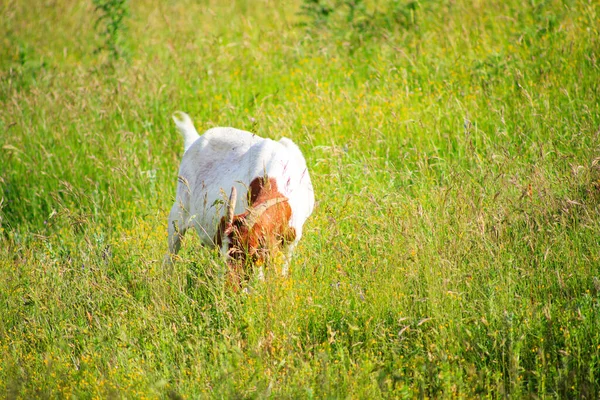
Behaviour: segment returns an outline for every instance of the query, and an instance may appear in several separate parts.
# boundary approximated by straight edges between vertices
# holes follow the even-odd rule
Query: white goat
[[[282,250],[284,255],[283,274],[287,274],[287,268],[291,254],[302,235],[303,225],[314,209],[314,193],[304,157],[298,147],[289,139],[283,138],[276,142],[239,129],[219,127],[210,129],[199,136],[189,116],[182,112],[177,112],[172,116],[184,140],[185,151],[180,166],[176,199],[169,216],[168,234],[169,252],[175,255],[180,248],[182,237],[191,226],[195,228],[204,244],[220,247],[222,253],[237,270],[249,261],[262,263],[273,251]],[[226,193],[230,191],[229,199]]]

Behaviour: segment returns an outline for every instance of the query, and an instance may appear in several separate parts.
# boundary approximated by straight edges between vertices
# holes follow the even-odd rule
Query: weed
[[[100,34],[103,39],[103,43],[96,49],[96,52],[107,51],[111,60],[117,60],[123,56],[124,52],[122,47],[123,35],[126,30],[125,19],[129,14],[129,9],[128,0],[92,0],[96,11],[100,13],[95,23],[95,27],[100,29]]]

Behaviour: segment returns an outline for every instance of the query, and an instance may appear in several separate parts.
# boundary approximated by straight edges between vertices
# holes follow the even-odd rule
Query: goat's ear
[[[294,227],[286,227],[284,231],[283,237],[284,243],[289,243],[293,242],[296,238],[296,231]]]

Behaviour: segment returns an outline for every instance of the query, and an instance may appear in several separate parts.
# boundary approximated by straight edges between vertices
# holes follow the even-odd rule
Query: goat
[[[282,273],[287,276],[289,262],[293,251],[302,236],[303,225],[314,209],[314,192],[305,160],[300,150],[290,139],[282,138],[278,141],[260,137],[250,132],[228,127],[211,128],[200,137],[188,115],[182,112],[175,112],[173,119],[184,140],[184,152],[179,171],[176,199],[169,216],[168,231],[169,258],[180,250],[182,237],[190,227],[195,228],[203,244],[218,247],[232,269],[238,272],[248,264],[261,265],[278,250],[284,254]],[[230,187],[230,196],[225,192]]]

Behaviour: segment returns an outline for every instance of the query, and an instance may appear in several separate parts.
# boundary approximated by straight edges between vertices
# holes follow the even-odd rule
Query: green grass
[[[15,398],[263,398],[562,397],[599,398],[600,390],[600,4],[589,0],[507,1],[358,1],[353,15],[348,5],[331,2],[334,12],[324,19],[295,1],[131,1],[119,38],[107,44],[92,3],[58,0],[50,2],[10,1],[0,7],[0,397]],[[169,116],[178,109],[190,113],[200,131],[216,125],[236,126],[270,138],[289,137],[301,147],[309,165],[318,203],[294,257],[288,279],[269,274],[249,295],[229,291],[216,276],[222,262],[214,250],[199,247],[196,235],[189,235],[172,270],[163,269],[168,212],[173,201],[182,142]]]

